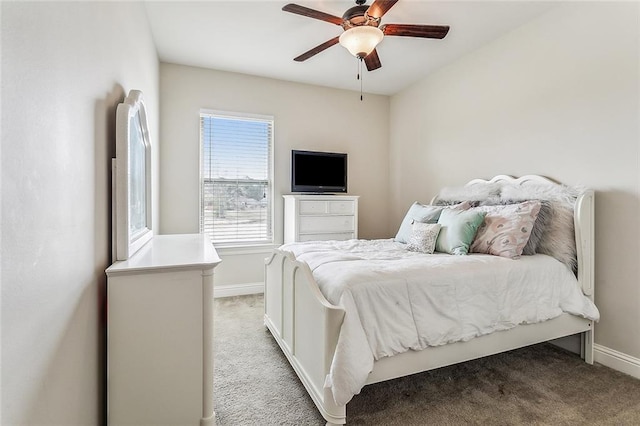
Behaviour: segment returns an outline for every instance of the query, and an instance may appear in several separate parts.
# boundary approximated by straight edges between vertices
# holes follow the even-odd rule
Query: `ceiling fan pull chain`
[[[363,84],[363,79],[364,75],[361,76],[362,72],[362,58],[359,58],[358,63],[358,78],[360,81],[360,100],[363,101],[363,96],[362,92]]]

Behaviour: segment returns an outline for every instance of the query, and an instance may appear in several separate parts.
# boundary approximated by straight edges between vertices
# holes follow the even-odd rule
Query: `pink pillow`
[[[540,201],[526,201],[518,204],[487,206],[482,206],[470,209],[487,213],[485,219],[478,229],[474,240],[470,248],[471,253],[482,253],[516,259],[521,256],[524,248],[528,241],[541,206]]]

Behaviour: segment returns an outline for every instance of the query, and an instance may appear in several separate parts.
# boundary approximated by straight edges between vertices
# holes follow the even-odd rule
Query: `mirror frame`
[[[116,158],[114,162],[114,171],[115,181],[114,185],[115,219],[114,223],[115,249],[115,260],[126,260],[146,244],[153,236],[152,226],[151,173],[151,145],[149,135],[146,110],[141,90],[131,90],[123,102],[118,105],[116,113]]]

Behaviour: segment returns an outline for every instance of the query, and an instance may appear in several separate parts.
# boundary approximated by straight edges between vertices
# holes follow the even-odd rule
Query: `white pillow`
[[[437,223],[433,224],[418,222],[414,222],[412,225],[412,231],[409,237],[407,245],[407,250],[429,254],[433,254],[435,249],[437,238],[441,228],[441,225]]]

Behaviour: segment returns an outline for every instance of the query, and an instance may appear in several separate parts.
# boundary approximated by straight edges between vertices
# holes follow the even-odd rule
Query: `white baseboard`
[[[594,344],[594,360],[599,363],[613,369],[640,379],[640,359],[628,355],[609,348],[598,344]]]
[[[238,284],[219,286],[214,286],[214,298],[218,298],[236,296],[254,294],[260,294],[264,293],[264,282],[258,282],[256,283],[252,283]]]

